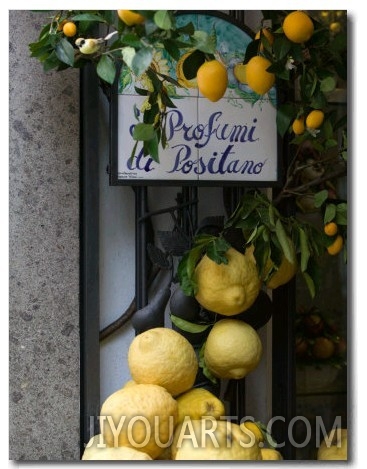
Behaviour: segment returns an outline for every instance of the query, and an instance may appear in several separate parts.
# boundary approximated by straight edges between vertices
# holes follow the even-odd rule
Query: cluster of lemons
[[[324,233],[328,236],[333,238],[333,242],[327,248],[327,250],[330,255],[337,255],[342,250],[344,243],[343,236],[340,234],[338,234],[339,229],[337,223],[333,222],[329,222],[324,225]]]
[[[247,421],[240,424],[233,423],[226,415],[225,405],[221,400],[207,389],[200,387],[193,387],[198,369],[198,361],[195,350],[188,340],[179,333],[170,328],[158,327],[146,331],[136,336],[131,342],[128,353],[128,364],[132,379],[108,397],[101,406],[99,418],[100,432],[91,438],[83,453],[82,460],[150,460],[154,459],[193,460],[247,460],[282,459],[280,453],[272,448],[264,448],[264,436],[260,426],[256,422]],[[224,320],[218,322],[212,336],[215,343],[208,347],[213,356],[223,354],[223,341],[226,341],[227,351],[221,360],[222,368],[217,370],[217,375],[224,376],[229,369],[234,366],[228,358],[235,355],[234,349],[228,349],[228,334],[242,335],[242,341],[234,340],[236,348],[248,338],[251,344],[253,331],[239,329],[240,324],[234,322],[228,330]],[[258,357],[246,358],[254,364]],[[247,345],[248,350],[251,355],[251,346]],[[240,373],[250,372],[250,368]],[[219,364],[217,359],[214,368]]]

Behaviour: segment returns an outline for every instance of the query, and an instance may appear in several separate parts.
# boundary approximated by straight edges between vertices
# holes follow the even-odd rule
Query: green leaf
[[[83,14],[78,14],[72,17],[72,21],[87,21],[102,22],[106,22],[106,20],[102,17],[96,14],[86,13],[81,13]]]
[[[273,50],[275,57],[279,60],[285,57],[286,57],[292,46],[292,43],[283,35],[276,35],[275,38],[273,45]]]
[[[212,260],[218,264],[225,263],[223,264],[228,264],[228,260],[225,254],[231,246],[223,237],[219,237],[214,239],[207,245],[206,252],[207,256]]]
[[[154,21],[156,25],[160,28],[164,30],[169,30],[173,28],[174,24],[172,17],[170,12],[165,10],[158,10],[154,15]]]
[[[324,217],[324,224],[331,222],[335,217],[336,213],[336,205],[334,204],[328,204],[326,207]]]
[[[328,197],[328,192],[325,188],[325,190],[322,190],[314,194],[314,204],[317,208],[321,207]]]
[[[336,82],[334,77],[329,76],[321,81],[320,86],[320,91],[326,93],[330,92],[334,90],[336,86]]]
[[[290,263],[294,264],[296,260],[295,257],[294,247],[292,242],[288,235],[287,234],[283,225],[280,219],[279,218],[276,222],[275,229],[277,238],[281,246],[283,252],[285,256]]]
[[[196,266],[203,253],[204,247],[202,244],[193,248],[186,253],[181,259],[178,265],[177,273],[181,288],[187,296],[191,296],[195,295],[197,289],[197,285],[194,276]]]
[[[167,39],[163,41],[163,44],[165,49],[174,60],[178,61],[180,57],[180,51],[176,44],[176,41],[175,41],[171,39]]]
[[[66,38],[62,38],[58,43],[55,48],[55,52],[59,60],[64,63],[72,67],[73,67],[74,63],[74,48]]]
[[[292,120],[293,119],[295,114],[294,107],[292,104],[283,104],[281,105],[280,105],[277,111],[276,118],[277,128],[278,132],[281,137],[285,137],[284,136],[288,130]]]
[[[133,139],[136,140],[143,141],[147,141],[153,139],[155,135],[155,131],[153,125],[149,124],[139,123],[134,126],[133,135]]]
[[[307,271],[308,261],[310,257],[310,252],[307,234],[306,233],[303,228],[299,227],[299,238],[300,242],[301,260],[301,271],[303,272]]]
[[[341,203],[336,206],[335,222],[339,225],[347,225],[347,203]]]
[[[197,49],[205,53],[212,54],[214,54],[216,49],[216,37],[211,34],[208,34],[206,31],[196,30],[192,36],[196,49]]]
[[[144,143],[144,147],[145,153],[150,155],[155,162],[159,163],[159,152],[158,147],[159,141],[158,136],[156,130],[152,139],[145,140]]]
[[[133,58],[132,62],[131,67],[135,75],[139,77],[140,76],[147,70],[151,63],[153,58],[153,50],[155,50],[151,47],[142,47],[135,55]]]
[[[136,52],[134,48],[130,46],[127,46],[121,49],[121,54],[123,58],[124,61],[129,68],[132,68],[132,63],[134,58],[136,54]]]
[[[311,277],[307,272],[303,272],[302,274],[308,288],[310,294],[312,298],[314,298],[316,293],[315,284],[312,278]]]
[[[198,324],[187,321],[183,319],[172,314],[170,314],[170,318],[173,324],[180,329],[186,332],[193,333],[201,333],[213,325],[210,324]]]
[[[116,67],[114,61],[107,55],[102,55],[97,65],[97,66],[96,70],[99,77],[103,80],[112,85],[114,83],[116,75]]]

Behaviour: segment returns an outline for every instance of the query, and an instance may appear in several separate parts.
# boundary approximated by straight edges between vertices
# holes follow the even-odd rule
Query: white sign
[[[234,65],[242,61],[248,43],[253,39],[239,27],[213,15],[196,15],[205,17],[205,23],[201,17],[200,28],[210,30],[214,26],[217,36],[218,52],[227,68],[229,81],[225,96],[217,102],[212,102],[201,95],[196,87],[176,88],[172,100],[177,107],[167,109],[166,130],[168,148],[159,147],[159,163],[154,161],[151,157],[143,155],[142,146],[136,150],[135,157],[131,158],[133,148],[136,142],[132,139],[132,132],[137,121],[133,108],[142,109],[145,97],[137,94],[133,84],[122,71],[121,83],[128,83],[120,91],[117,97],[118,115],[117,131],[118,139],[116,147],[117,157],[117,183],[124,184],[144,183],[148,184],[155,181],[176,182],[216,183],[223,184],[227,182],[275,183],[278,179],[278,168],[275,89],[273,88],[266,96],[261,98],[245,85],[238,82],[233,73]],[[176,68],[172,69],[168,58],[160,51],[155,59],[155,65],[162,73],[169,74],[176,79]],[[193,15],[182,15],[187,19]]]

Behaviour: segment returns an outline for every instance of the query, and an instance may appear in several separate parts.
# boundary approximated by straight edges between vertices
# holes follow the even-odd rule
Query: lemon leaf
[[[309,274],[307,272],[303,272],[303,277],[305,281],[309,291],[312,298],[314,298],[316,293],[315,284],[313,280]]]
[[[293,243],[287,234],[283,225],[280,219],[279,218],[276,222],[275,229],[277,237],[278,240],[281,246],[283,252],[288,261],[293,264],[295,263],[295,255]]]
[[[301,272],[305,272],[307,268],[308,262],[310,256],[310,252],[308,242],[308,238],[306,233],[300,226],[299,229],[301,256]]]
[[[170,318],[173,324],[180,329],[186,332],[195,333],[199,333],[204,331],[210,327],[211,327],[211,324],[199,324],[193,323],[176,316],[172,314],[170,314]]]

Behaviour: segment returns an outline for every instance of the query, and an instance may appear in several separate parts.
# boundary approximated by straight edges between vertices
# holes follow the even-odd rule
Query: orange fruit
[[[338,230],[338,227],[336,223],[334,222],[328,222],[330,223],[326,223],[324,227],[324,233],[329,236],[333,236],[337,234]]]
[[[301,11],[293,11],[286,16],[283,22],[283,31],[287,38],[291,41],[295,43],[303,43],[308,41],[312,36],[314,31],[314,27],[313,23],[311,19],[305,12]]]
[[[322,124],[324,120],[324,115],[323,111],[319,110],[315,109],[317,110],[313,110],[307,115],[306,120],[306,127],[309,128],[314,129],[318,129]]]
[[[261,56],[253,56],[248,62],[246,68],[246,77],[248,86],[255,92],[260,95],[267,93],[275,83],[275,74],[267,72],[267,68],[271,67],[271,62],[267,59]]]
[[[297,135],[300,135],[304,133],[305,129],[305,121],[304,116],[300,116],[302,117],[297,118],[293,121],[292,128],[293,132]]]
[[[145,21],[145,17],[138,13],[136,13],[130,10],[117,10],[117,11],[119,17],[126,25],[131,26],[143,23]]]
[[[330,255],[336,255],[342,250],[344,242],[343,239],[344,238],[340,235],[338,235],[335,240],[331,245],[327,247],[327,250]]]
[[[68,37],[72,37],[76,35],[77,29],[75,23],[68,21],[70,22],[66,22],[63,26],[63,31],[64,35]]]
[[[227,88],[228,82],[228,78],[227,71],[224,65],[216,59],[204,62],[199,68],[197,74],[197,82],[198,88],[201,94],[211,101],[215,102],[222,98]]]

